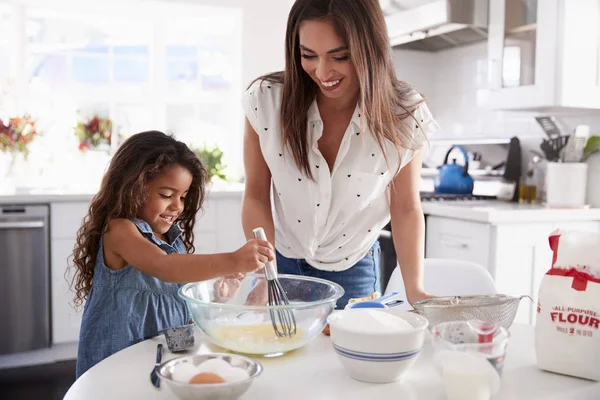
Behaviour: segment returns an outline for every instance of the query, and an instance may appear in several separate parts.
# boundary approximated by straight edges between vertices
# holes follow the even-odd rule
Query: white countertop
[[[500,223],[523,222],[587,221],[600,221],[600,209],[556,209],[537,204],[531,205],[510,202],[490,200],[468,200],[464,201],[422,201],[422,207],[425,215],[440,216],[472,221],[495,224]],[[95,193],[81,193],[76,191],[62,190],[51,190],[40,189],[11,192],[0,191],[0,204],[38,204],[76,202],[90,202]],[[240,183],[230,184],[219,184],[209,188],[209,198],[216,198],[233,197],[238,198],[243,195],[244,185]]]
[[[472,221],[495,224],[500,223],[533,222],[578,221],[600,221],[600,209],[595,208],[587,209],[562,209],[552,208],[539,204],[521,204],[496,200],[469,200],[465,201],[448,201],[444,202],[430,201],[422,201],[422,207],[425,215],[440,216]]]
[[[9,192],[0,190],[0,204],[40,204],[55,203],[78,202],[90,202],[95,193],[85,192],[83,193],[76,190],[60,190],[38,189],[29,189],[27,190],[20,190]],[[220,184],[209,187],[208,194],[210,198],[235,197],[241,197],[244,190],[244,185],[240,183],[235,183],[231,184]]]
[[[283,356],[269,359],[259,358],[264,370],[241,399],[324,400],[339,399],[350,400],[383,399],[425,400],[445,400],[443,381],[434,367],[431,341],[428,334],[416,363],[401,381],[385,384],[373,384],[356,381],[348,376],[332,347],[330,337],[319,335],[315,340],[302,348]],[[139,399],[158,400],[176,399],[163,381],[159,390],[150,384],[150,372],[154,363],[157,343],[166,343],[162,335],[136,344],[107,358],[83,374],[70,388],[64,399],[69,400]],[[493,400],[555,400],[573,398],[580,400],[598,399],[600,383],[542,371],[536,365],[533,326],[514,324],[511,328],[511,337],[508,344],[500,391],[494,396]],[[209,343],[200,331],[196,329],[196,347],[188,352],[199,353],[222,352],[225,351]],[[177,356],[167,351],[165,346],[164,361]]]

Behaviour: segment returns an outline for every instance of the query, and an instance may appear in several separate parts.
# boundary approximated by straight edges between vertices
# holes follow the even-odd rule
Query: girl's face
[[[185,168],[179,165],[167,166],[164,171],[150,182],[148,195],[140,217],[149,224],[154,232],[159,235],[163,235],[168,232],[171,226],[177,219],[184,209],[184,201],[193,180],[192,174]]]
[[[299,33],[300,51],[302,59],[302,68],[318,85],[323,95],[328,98],[335,99],[343,99],[357,96],[359,92],[359,84],[356,71],[350,58],[350,51],[343,38],[339,36],[331,22],[320,20],[307,20],[300,23]]]

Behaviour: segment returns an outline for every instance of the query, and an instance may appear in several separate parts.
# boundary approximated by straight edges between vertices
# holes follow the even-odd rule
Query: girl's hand
[[[251,239],[246,244],[236,251],[231,254],[231,262],[235,271],[246,273],[254,271],[263,268],[266,263],[275,259],[275,254],[273,246],[267,241],[255,239]]]
[[[214,284],[215,296],[218,301],[223,303],[228,301],[232,299],[236,294],[240,288],[242,283],[243,278],[243,274],[237,274],[219,278],[221,279],[216,280]]]
[[[260,279],[256,284],[251,290],[248,295],[246,302],[247,305],[262,306],[267,305],[268,301],[268,281],[265,279]]]

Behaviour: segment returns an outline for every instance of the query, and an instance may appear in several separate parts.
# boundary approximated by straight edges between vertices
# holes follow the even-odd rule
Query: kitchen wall
[[[487,43],[483,42],[472,45],[431,53],[402,50],[394,50],[398,78],[409,82],[426,95],[433,114],[440,124],[442,128],[434,138],[510,137],[517,136],[524,138],[532,136],[537,139],[543,132],[533,117],[539,114],[534,112],[504,111],[488,110],[477,106],[478,92],[486,88],[487,72]],[[575,126],[582,124],[590,125],[592,132],[600,134],[600,112],[585,112],[556,115],[563,133],[571,133]]]

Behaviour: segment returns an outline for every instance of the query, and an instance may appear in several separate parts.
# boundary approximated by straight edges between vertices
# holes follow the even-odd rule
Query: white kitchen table
[[[280,357],[269,359],[259,358],[264,370],[241,399],[323,400],[327,399],[360,400],[397,399],[410,400],[425,399],[429,400],[446,399],[441,378],[437,374],[433,366],[431,341],[427,334],[422,351],[414,367],[404,377],[402,381],[386,384],[372,384],[356,381],[347,375],[332,347],[330,337],[320,335],[305,347]],[[94,366],[75,382],[63,400],[119,400],[142,399],[149,400],[176,399],[163,382],[159,390],[150,383],[150,373],[155,361],[157,343],[165,343],[163,335],[142,342],[122,350]],[[558,399],[600,400],[600,383],[547,372],[537,369],[534,345],[534,327],[529,325],[515,324],[511,328],[511,337],[508,345],[500,391],[492,400],[541,400]],[[196,330],[196,347],[189,352],[204,353],[225,351],[209,343],[201,331]],[[169,352],[165,346],[164,360],[178,356]]]

